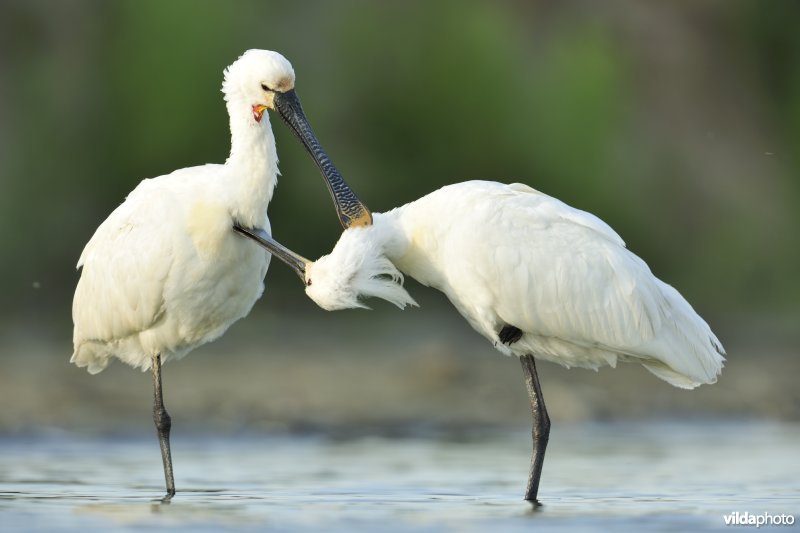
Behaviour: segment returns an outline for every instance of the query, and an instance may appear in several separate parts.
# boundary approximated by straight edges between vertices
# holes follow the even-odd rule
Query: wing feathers
[[[526,333],[517,347],[568,365],[594,367],[615,362],[617,357],[642,362],[653,373],[675,385],[686,388],[714,381],[723,364],[721,345],[706,324],[679,293],[653,275],[645,262],[625,248],[623,239],[598,218],[520,184],[507,185],[491,182],[467,182],[443,188],[420,201],[422,210],[438,204],[437,239],[445,243],[435,261],[444,274],[437,285],[485,336],[494,341],[502,324],[514,324]]]

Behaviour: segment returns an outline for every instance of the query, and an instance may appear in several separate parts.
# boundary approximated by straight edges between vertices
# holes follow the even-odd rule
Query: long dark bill
[[[334,203],[340,222],[345,229],[352,226],[371,225],[372,221],[371,213],[347,184],[322,147],[305,116],[295,90],[291,90],[284,93],[275,93],[274,106],[281,117],[297,136],[316,163],[323,175]]]
[[[301,279],[305,284],[305,272],[306,266],[310,261],[285,247],[272,238],[267,232],[262,229],[254,229],[244,228],[235,224],[233,230],[253,240],[265,249],[271,254],[287,264]]]

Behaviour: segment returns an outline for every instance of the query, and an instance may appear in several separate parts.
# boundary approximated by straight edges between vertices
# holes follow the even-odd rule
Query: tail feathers
[[[660,378],[677,387],[691,389],[703,384],[714,384],[724,365],[725,350],[706,322],[700,317],[686,300],[671,286],[659,280],[658,284],[662,297],[659,334],[642,351],[650,356],[641,361],[647,369]]]
[[[675,371],[669,367],[660,363],[653,362],[642,365],[650,372],[661,379],[676,387],[684,389],[693,389],[702,384],[716,382],[716,376],[710,381],[696,381],[682,374]]]
[[[89,373],[94,375],[99,373],[107,367],[109,362],[109,356],[106,354],[101,354],[94,350],[92,346],[87,343],[82,344],[77,346],[70,360],[70,362],[81,368],[86,368]]]
[[[669,337],[663,338],[649,345],[644,351],[652,355],[639,360],[651,373],[677,387],[691,389],[703,384],[714,384],[724,365],[724,351],[713,335],[704,341],[700,341],[696,338],[687,337],[680,332]]]

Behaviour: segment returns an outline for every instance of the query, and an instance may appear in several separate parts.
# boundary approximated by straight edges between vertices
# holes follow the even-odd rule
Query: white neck
[[[267,208],[277,183],[278,169],[278,161],[274,137],[270,124],[268,115],[265,111],[260,122],[254,120],[251,107],[241,100],[235,98],[226,102],[230,118],[231,142],[231,153],[225,164],[228,170],[226,186],[232,196],[232,216],[236,222],[249,227],[261,227],[265,222]]]
[[[441,281],[440,267],[437,262],[438,251],[436,234],[436,228],[431,226],[426,222],[431,219],[424,213],[420,213],[418,202],[412,202],[384,213],[373,213],[375,226],[380,228],[384,252],[400,271],[412,277],[424,285],[435,285]]]
[[[375,241],[379,243],[382,250],[389,260],[393,262],[401,258],[408,250],[410,246],[410,237],[402,221],[402,214],[403,206],[384,213],[373,213],[373,228],[371,228]]]

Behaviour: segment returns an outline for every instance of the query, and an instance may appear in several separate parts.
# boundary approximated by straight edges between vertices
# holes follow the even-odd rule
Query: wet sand
[[[498,354],[453,312],[398,311],[384,307],[371,312],[328,313],[312,311],[305,315],[286,316],[260,312],[235,325],[225,336],[164,367],[165,398],[177,429],[206,432],[321,430],[346,433],[390,434],[442,429],[453,430],[481,427],[524,428],[529,424],[529,406],[518,361]],[[800,372],[800,333],[774,332],[767,322],[743,327],[733,324],[718,332],[728,351],[728,361],[718,383],[689,391],[673,388],[634,363],[599,370],[565,369],[549,362],[538,365],[545,399],[554,424],[595,420],[698,419],[709,418],[800,421],[800,390],[795,381]],[[6,407],[0,411],[0,433],[20,433],[36,427],[58,428],[72,432],[94,434],[151,431],[151,377],[115,361],[100,375],[92,376],[68,363],[71,350],[69,322],[45,331],[20,327],[2,329],[0,395]]]

